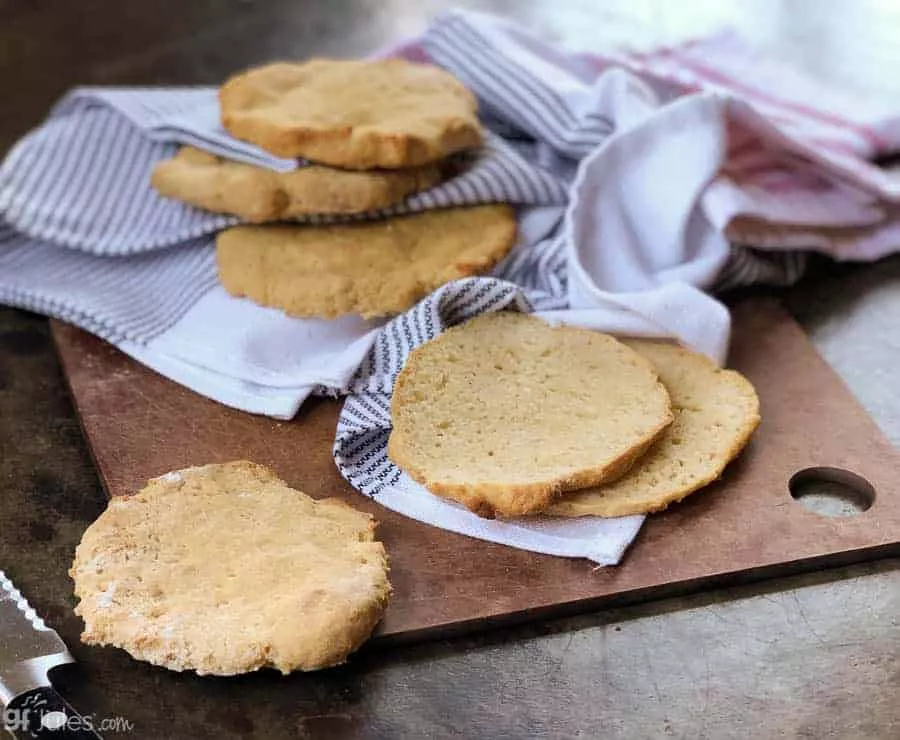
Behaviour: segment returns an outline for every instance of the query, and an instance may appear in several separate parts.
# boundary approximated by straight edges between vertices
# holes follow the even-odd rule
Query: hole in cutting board
[[[788,485],[792,497],[808,509],[823,516],[832,517],[854,516],[867,510],[874,504],[876,494],[873,485],[864,478],[845,469],[828,467],[810,467],[797,472],[791,478]]]

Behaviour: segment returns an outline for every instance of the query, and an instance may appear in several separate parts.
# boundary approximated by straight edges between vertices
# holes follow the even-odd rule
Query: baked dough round
[[[645,340],[627,340],[627,344],[653,364],[672,399],[675,420],[654,445],[623,477],[613,483],[568,494],[550,507],[547,513],[557,516],[592,516],[614,517],[659,511],[717,479],[727,465],[744,448],[760,421],[758,396],[750,382],[737,372],[720,368],[705,356],[672,344]]]
[[[357,214],[377,210],[399,203],[408,196],[437,184],[442,179],[439,165],[429,165],[399,170],[352,171],[314,165],[305,166],[290,172],[281,173],[229,160],[189,147],[183,147],[175,156],[157,164],[152,173],[151,184],[162,195],[209,211],[234,215],[252,223],[263,223],[314,215]]]
[[[280,309],[291,316],[331,318],[352,312],[367,317],[390,315],[408,309],[433,290],[454,279],[486,273],[511,250],[517,234],[513,209],[507,205],[491,205],[431,211],[383,220],[324,226],[296,225],[260,226],[239,226],[221,232],[216,239],[219,279],[227,291],[236,297],[246,297],[259,304]]]
[[[185,469],[153,479],[136,495],[113,499],[104,513],[87,529],[77,549],[71,572],[79,602],[75,610],[84,620],[83,642],[120,647],[136,658],[175,670],[194,670],[200,674],[232,675],[271,666],[285,673],[296,670],[309,671],[341,663],[368,638],[385,609],[390,593],[385,549],[375,538],[373,518],[335,499],[317,501],[289,487],[263,466],[243,461]]]
[[[672,421],[668,395],[648,361],[612,337],[594,331],[566,326],[552,327],[540,319],[519,313],[503,312],[481,315],[414,349],[395,384],[391,407],[392,427],[388,448],[390,459],[433,492],[458,501],[485,517],[536,514],[546,509],[562,492],[612,480],[629,467]]]
[[[351,169],[404,168],[440,160],[458,151],[481,145],[482,131],[476,115],[477,103],[473,95],[450,73],[435,66],[398,59],[378,60],[348,60],[314,59],[301,63],[276,63],[252,69],[229,79],[219,90],[223,126],[233,135],[281,157],[301,157],[316,162]]]

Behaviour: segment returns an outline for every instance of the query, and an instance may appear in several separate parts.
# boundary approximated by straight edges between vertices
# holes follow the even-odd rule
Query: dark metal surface
[[[891,738],[900,735],[900,562],[890,561],[499,633],[359,656],[348,666],[312,675],[281,677],[272,673],[222,680],[175,674],[132,661],[122,651],[82,647],[67,569],[82,531],[106,503],[66,392],[43,318],[0,309],[0,564],[28,595],[32,604],[69,645],[79,663],[59,670],[56,685],[75,705],[99,718],[124,717],[133,723],[132,737],[574,737],[790,737]],[[441,2],[306,2],[235,0],[142,3],[88,0],[78,3],[0,0],[0,84],[5,108],[0,120],[0,152],[43,115],[55,98],[73,84],[216,82],[231,71],[258,61],[315,54],[355,55],[420,27]],[[838,82],[895,94],[900,29],[891,3],[764,0],[757,2],[517,2],[497,0],[467,5],[492,8],[580,46],[632,39],[645,43],[700,33],[732,20],[754,39]],[[897,391],[900,259],[858,268],[821,267],[786,298],[821,350],[892,440],[900,441],[900,395]]]

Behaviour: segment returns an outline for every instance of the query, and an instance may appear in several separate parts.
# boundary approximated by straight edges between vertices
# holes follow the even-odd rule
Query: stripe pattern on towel
[[[604,142],[614,131],[614,125],[607,117],[574,110],[552,86],[519,65],[463,15],[449,12],[438,16],[422,40],[422,48],[426,55],[437,64],[450,70],[474,92],[488,115],[502,123],[508,135],[526,136],[535,141],[547,144],[562,158],[580,160]],[[736,245],[725,269],[716,286],[716,290],[725,290],[758,283],[783,286],[795,283],[805,271],[807,257],[804,253],[753,249]],[[551,269],[546,275],[554,276],[560,273]]]
[[[563,97],[551,86],[533,75],[509,58],[474,26],[459,15],[447,12],[436,20],[424,37],[423,47],[428,56],[437,64],[450,70],[474,93],[491,114],[525,132],[534,139],[548,144],[561,155],[578,160],[590,153],[614,131],[614,124],[606,117],[591,113],[579,114],[571,109]]]
[[[51,244],[39,243],[0,225],[0,304],[13,305],[70,322],[113,343],[125,340],[144,344],[171,327],[217,282],[214,252],[210,238],[203,238],[175,249],[161,250],[127,258],[104,258],[59,248]]]

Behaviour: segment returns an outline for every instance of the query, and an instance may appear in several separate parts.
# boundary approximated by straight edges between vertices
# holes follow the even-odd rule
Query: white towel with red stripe
[[[664,100],[705,92],[716,93],[733,101],[726,110],[727,147],[717,176],[704,194],[703,205],[712,222],[734,241],[765,248],[816,250],[840,260],[872,260],[897,251],[900,241],[900,174],[879,167],[875,161],[900,151],[900,105],[888,97],[881,99],[830,86],[790,66],[755,51],[733,32],[724,32],[715,36],[640,54],[596,55],[584,58],[599,72],[615,65],[639,75]]]
[[[334,457],[347,480],[388,507],[438,526],[514,546],[605,563],[616,563],[640,526],[639,518],[620,521],[485,523],[418,488],[392,468],[382,449],[389,420],[386,399],[409,350],[448,325],[484,311],[506,307],[540,312],[545,318],[625,334],[669,336],[723,361],[729,338],[729,313],[713,294],[724,288],[755,283],[789,284],[803,272],[805,250],[818,250],[844,260],[872,260],[898,248],[898,181],[871,161],[900,148],[900,117],[886,105],[830,90],[774,62],[755,57],[736,37],[727,35],[647,54],[567,54],[512,24],[484,15],[454,11],[438,17],[422,37],[390,52],[449,68],[477,94],[492,144],[462,177],[408,201],[398,211],[507,199],[520,205],[520,243],[491,276],[450,283],[387,325],[348,318],[332,322],[293,319],[229,296],[216,283],[211,239],[215,231],[236,221],[161,200],[149,189],[148,172],[183,141],[268,168],[289,168],[300,164],[274,160],[230,138],[219,126],[212,89],[82,91],[67,98],[41,127],[17,145],[0,168],[0,301],[58,316],[95,332],[168,377],[225,404],[288,419],[313,391],[349,395],[338,430]]]

